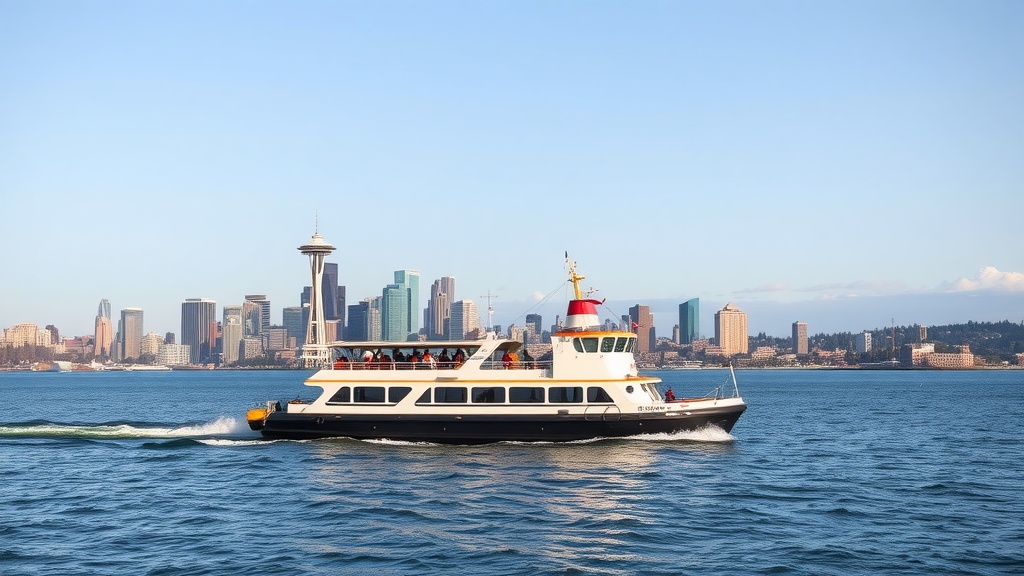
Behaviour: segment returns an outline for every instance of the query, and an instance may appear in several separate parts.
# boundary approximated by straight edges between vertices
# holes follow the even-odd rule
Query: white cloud
[[[980,269],[977,276],[973,278],[962,277],[956,281],[942,285],[940,289],[949,292],[988,291],[1011,292],[1024,292],[1024,273],[1014,272],[1003,272],[994,267],[987,266]]]

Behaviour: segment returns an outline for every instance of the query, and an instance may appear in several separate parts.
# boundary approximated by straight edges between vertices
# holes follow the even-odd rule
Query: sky
[[[220,306],[241,303],[245,294],[267,294],[274,324],[311,281],[307,259],[296,250],[317,230],[332,244],[349,303],[380,294],[399,268],[421,272],[421,307],[435,278],[456,277],[456,298],[473,299],[483,310],[490,292],[495,324],[523,323],[525,313],[565,314],[566,252],[615,317],[635,303],[652,305],[659,335],[670,336],[680,302],[700,297],[702,333],[713,334],[712,314],[730,301],[749,314],[750,331],[786,337],[794,320],[807,321],[812,334],[900,325],[1024,319],[1024,3],[1017,1],[446,1],[98,1],[0,0],[0,328],[23,322],[57,326],[63,336],[92,334],[98,302],[109,298],[116,320],[122,308],[143,307],[145,332],[180,332],[180,307],[185,298],[214,298]]]

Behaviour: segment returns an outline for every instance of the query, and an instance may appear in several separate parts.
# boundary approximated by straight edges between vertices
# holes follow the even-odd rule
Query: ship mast
[[[569,260],[568,255],[566,250],[565,257],[569,270],[570,280],[572,281],[576,300],[582,300],[583,298],[582,292],[579,286],[579,281],[586,278],[583,276],[577,275],[576,271],[575,262]]]

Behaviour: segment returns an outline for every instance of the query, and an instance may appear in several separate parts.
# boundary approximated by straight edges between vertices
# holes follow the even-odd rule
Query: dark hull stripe
[[[746,407],[740,406],[675,416],[655,415],[624,415],[614,420],[596,419],[592,417],[559,415],[541,416],[379,416],[347,416],[273,413],[267,418],[261,431],[265,438],[306,439],[330,437],[347,437],[357,439],[384,439],[447,444],[482,444],[502,441],[545,442],[561,442],[606,437],[618,437],[697,430],[712,425],[729,432]]]

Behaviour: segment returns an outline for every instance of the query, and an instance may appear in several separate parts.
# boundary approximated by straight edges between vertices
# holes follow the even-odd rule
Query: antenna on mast
[[[479,296],[487,299],[487,304],[488,322],[487,331],[490,332],[493,327],[493,314],[494,310],[491,304],[492,299],[495,299],[499,296],[491,293],[489,289],[485,296]]]

